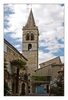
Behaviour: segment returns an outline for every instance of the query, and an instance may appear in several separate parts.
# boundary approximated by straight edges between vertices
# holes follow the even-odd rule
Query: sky
[[[22,53],[22,32],[23,34],[22,30],[23,26],[25,26],[26,23],[31,9],[32,8],[33,13],[35,21],[36,26],[38,26],[39,34],[39,45],[38,54],[39,64],[43,62],[47,61],[54,58],[58,56],[60,56],[62,63],[64,63],[64,34],[65,36],[64,31],[64,4],[60,4],[54,3],[52,4],[4,4],[4,33],[4,38],[10,43],[19,51]]]

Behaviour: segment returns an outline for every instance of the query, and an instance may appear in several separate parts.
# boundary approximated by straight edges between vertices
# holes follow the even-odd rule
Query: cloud
[[[66,63],[65,62],[64,56],[60,56],[62,63]]]
[[[39,51],[39,61],[40,63],[44,61],[45,59],[45,61],[50,59],[54,57],[57,57],[52,53],[56,52],[59,52],[60,48],[64,48],[64,43],[62,43],[62,44],[57,41],[60,40],[63,42],[64,42],[64,25],[61,24],[64,23],[64,6],[62,7],[61,5],[57,4],[32,4],[32,9],[36,25],[38,26],[39,32],[39,47],[43,47],[46,49],[44,50],[49,50],[49,52],[44,53],[44,51]],[[4,31],[5,35],[9,34],[9,36],[11,39],[15,39],[15,42],[19,42],[22,43],[22,36],[23,32],[22,31],[23,25],[24,27],[26,23],[28,18],[31,7],[31,5],[29,4],[6,4],[8,5],[4,5],[4,16],[5,24],[4,22],[5,26]],[[18,50],[22,51],[20,47],[19,48],[17,47]],[[61,59],[63,58],[62,56]],[[60,54],[59,56],[61,56]]]
[[[48,5],[46,4],[42,5],[44,4],[35,4],[31,6],[33,7],[32,8],[35,20],[36,23],[39,28],[39,33],[42,34],[42,31],[46,31],[48,33],[52,31],[53,31],[54,27],[56,30],[60,25],[61,27],[61,24],[64,20],[64,9],[62,8],[65,8],[55,4],[51,5],[53,4],[50,5],[49,3]],[[20,5],[22,4],[15,4],[17,5],[13,4],[8,4],[10,5],[6,5],[5,9],[10,8],[10,11],[15,12],[13,14],[9,14],[9,15],[6,19],[10,21],[7,23],[10,27],[9,29],[8,27],[8,31],[16,32],[16,28],[18,31],[20,28],[20,31],[25,24],[26,24],[28,17],[30,9],[26,9],[31,7],[29,6],[25,5],[27,4]],[[41,14],[42,11],[43,14]]]
[[[18,38],[17,37],[16,42],[21,42],[22,44],[22,38]]]
[[[56,56],[50,53],[45,53],[41,50],[39,50],[39,64],[43,62],[47,61],[55,57],[56,57]]]
[[[39,50],[39,57],[38,55],[39,60],[39,64],[43,62],[45,62],[54,58],[56,57],[58,56],[56,56],[50,52],[46,53],[45,53],[41,50]],[[60,56],[61,62],[64,63],[64,56]],[[40,67],[40,66],[39,65],[39,67]]]
[[[13,46],[16,48],[19,48],[20,46],[20,44],[18,44]]]
[[[16,48],[20,53],[22,53],[21,50],[21,45],[19,44],[14,45],[15,49]]]

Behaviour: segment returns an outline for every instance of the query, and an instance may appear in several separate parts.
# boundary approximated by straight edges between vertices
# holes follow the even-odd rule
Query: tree
[[[7,76],[11,76],[10,75],[8,71],[6,60],[4,57],[4,96],[9,95],[10,95],[10,89],[8,85],[8,81],[9,77]]]
[[[57,96],[64,96],[64,88],[62,88],[62,85],[64,81],[64,77],[63,79],[64,76],[63,75],[59,78],[60,79],[55,82],[56,86],[52,86],[50,90],[50,94],[53,94]]]
[[[18,67],[16,68],[21,68],[26,69],[26,62],[21,61],[23,60],[18,59],[16,60],[12,60],[11,63],[12,65]]]
[[[21,69],[26,70],[27,66],[26,67],[26,62],[21,61],[23,60],[17,59],[16,60],[12,60],[11,63],[12,66],[17,67],[17,71],[16,78],[16,93],[18,93],[18,85],[19,81],[18,83],[19,79],[19,70]]]
[[[10,89],[7,82],[4,80],[4,96],[10,95]]]

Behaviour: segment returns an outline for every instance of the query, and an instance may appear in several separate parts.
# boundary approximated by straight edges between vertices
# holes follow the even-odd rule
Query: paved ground
[[[27,96],[49,96],[49,94],[27,94],[29,95],[24,95]]]

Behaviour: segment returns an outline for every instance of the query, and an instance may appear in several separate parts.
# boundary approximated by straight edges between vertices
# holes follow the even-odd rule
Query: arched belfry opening
[[[29,32],[26,36],[26,40],[29,40]]]
[[[31,51],[32,49],[32,44],[28,44],[28,50]]]
[[[34,40],[34,36],[32,32],[31,35],[31,40]]]

